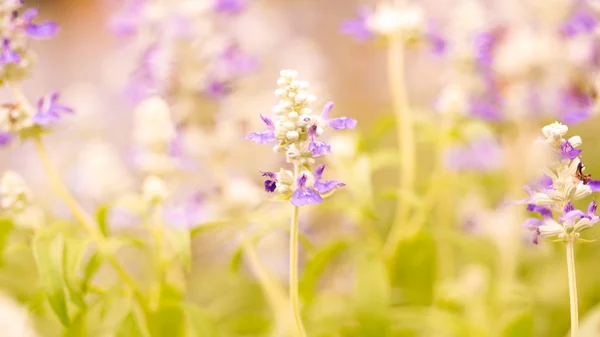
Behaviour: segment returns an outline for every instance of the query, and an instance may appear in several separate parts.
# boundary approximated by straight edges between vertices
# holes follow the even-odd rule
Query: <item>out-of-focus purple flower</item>
[[[21,59],[21,57],[16,51],[12,50],[10,44],[10,40],[6,39],[3,39],[2,47],[2,51],[0,54],[0,64],[4,65],[4,66],[10,63],[19,63]]]
[[[546,206],[541,206],[533,204],[528,204],[527,206],[527,210],[531,212],[539,213],[544,219],[548,219],[553,217],[551,209]]]
[[[487,172],[502,168],[504,158],[502,149],[496,141],[489,139],[482,139],[473,141],[466,145],[452,147],[447,150],[445,156],[445,164],[448,169],[454,171],[479,172]]]
[[[275,139],[275,135],[274,131],[275,127],[271,119],[268,117],[261,114],[260,116],[263,121],[267,127],[267,131],[261,132],[254,132],[242,138],[245,140],[250,140],[256,143],[261,144],[265,144],[270,142]]]
[[[167,53],[158,42],[149,46],[143,53],[139,67],[137,67],[126,90],[128,96],[133,102],[137,102],[152,95],[164,92],[168,82],[167,73],[166,75],[161,67],[169,67],[170,62]]]
[[[0,132],[0,146],[4,146],[8,145],[13,141],[14,137],[11,133]]]
[[[446,51],[447,47],[447,43],[445,39],[437,27],[432,24],[428,24],[427,31],[425,35],[426,39],[431,44],[432,52],[436,55],[441,55]]]
[[[549,176],[545,174],[536,182],[537,187],[538,185],[541,190],[547,190],[554,189],[553,184],[552,178]]]
[[[166,207],[163,217],[166,224],[175,228],[184,229],[192,229],[202,222],[202,207],[203,199],[200,194],[195,194],[186,202],[181,206],[170,206]]]
[[[314,124],[308,129],[308,134],[311,139],[311,141],[308,146],[308,150],[311,151],[314,157],[318,157],[323,155],[327,152],[331,153],[331,149],[330,145],[320,141],[316,141],[315,139],[317,135],[317,126],[318,125]]]
[[[357,11],[358,16],[357,18],[344,21],[341,26],[341,31],[345,34],[349,35],[353,37],[360,42],[364,42],[373,39],[375,36],[373,32],[369,29],[367,25],[367,21],[372,14],[371,9],[366,6],[358,6]]]
[[[247,4],[247,0],[214,0],[214,8],[216,12],[227,14],[238,14],[245,9]]]
[[[333,119],[329,119],[329,112],[333,109],[334,103],[329,101],[324,107],[322,112],[321,119],[334,129],[338,130],[347,129],[353,129],[357,126],[357,121],[351,118],[347,117],[341,117]]]
[[[22,27],[27,35],[33,38],[42,39],[49,38],[53,36],[57,33],[59,26],[55,23],[50,21],[46,21],[38,24],[33,23],[33,21],[38,14],[38,9],[32,8],[27,10],[20,16],[15,17],[13,24],[18,27]]]
[[[324,181],[322,180],[322,176],[325,168],[325,164],[320,164],[315,170],[314,174],[315,182],[313,186],[316,191],[320,194],[325,194],[339,187],[345,186],[345,184],[343,183],[332,180]]]
[[[66,113],[73,113],[73,109],[64,105],[58,104],[59,94],[58,92],[55,92],[50,95],[39,98],[37,104],[37,109],[36,113],[33,118],[34,122],[39,125],[44,126],[57,121],[60,120],[61,116]]]
[[[248,55],[242,51],[238,44],[232,43],[226,48],[220,56],[221,61],[224,63],[227,69],[227,72],[234,76],[242,75],[247,74],[253,71],[257,68],[257,62],[255,58]]]
[[[590,180],[588,184],[586,185],[589,186],[591,188],[592,192],[600,192],[600,181],[598,180]]]
[[[117,35],[122,36],[129,36],[137,34],[142,18],[142,13],[144,6],[146,0],[131,0],[119,13],[112,17],[109,24],[111,28]]]
[[[568,140],[565,140],[560,146],[560,155],[562,159],[566,159],[571,160],[577,158],[580,154],[582,149],[574,148]]]
[[[264,185],[265,191],[270,193],[275,191],[275,190],[277,186],[277,177],[275,173],[271,172],[262,172],[261,170],[262,176],[269,178],[264,181]]]
[[[572,86],[563,92],[560,98],[560,104],[562,113],[561,118],[561,122],[569,124],[576,124],[584,121],[590,118],[593,112],[594,105],[594,101],[590,95],[582,90],[575,86]]]
[[[588,11],[582,11],[578,11],[572,14],[566,22],[561,25],[560,29],[560,33],[568,37],[572,37],[581,34],[590,33],[594,31],[597,25],[597,20],[594,14]]]
[[[532,233],[532,237],[531,242],[536,245],[539,243],[540,231],[539,227],[543,225],[545,220],[552,219],[553,216],[551,211],[548,207],[530,204],[526,207],[528,211],[539,213],[543,219],[533,218],[529,218],[524,222],[523,227],[529,229]]]
[[[319,193],[314,189],[306,186],[307,178],[306,174],[302,174],[297,180],[297,187],[291,198],[291,203],[295,206],[299,207],[311,204],[320,204],[323,200]]]
[[[219,99],[224,97],[228,95],[232,91],[230,87],[226,81],[222,81],[215,79],[211,79],[207,81],[207,82],[205,87],[203,91],[205,95],[211,98],[215,99]]]
[[[470,103],[469,110],[470,115],[487,121],[492,121],[494,122],[502,120],[503,116],[502,101],[501,103],[500,98],[493,94],[487,94],[482,96],[473,98]]]

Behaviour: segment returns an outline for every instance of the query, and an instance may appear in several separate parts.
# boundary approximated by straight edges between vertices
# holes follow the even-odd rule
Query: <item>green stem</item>
[[[571,328],[571,336],[576,337],[578,333],[578,300],[576,278],[575,264],[574,251],[574,243],[573,239],[566,242],[566,251],[567,263],[569,286],[570,306]]]
[[[410,214],[410,205],[403,196],[409,194],[413,193],[415,182],[416,166],[415,168],[416,155],[412,116],[409,105],[407,92],[405,83],[404,52],[402,36],[397,33],[390,35],[388,47],[388,75],[389,87],[392,100],[393,110],[396,117],[396,130],[398,146],[398,154],[401,161],[401,166],[398,172],[398,182],[396,200],[396,213],[394,222],[384,245],[384,257],[388,259],[392,257],[396,249],[397,244],[402,238],[406,231],[407,221]]]
[[[298,234],[299,230],[298,225],[299,211],[299,207],[293,205],[290,232],[290,267],[289,290],[290,294],[291,308],[298,330],[299,336],[304,337],[306,336],[305,330],[302,322],[299,304],[298,281]],[[295,164],[295,180],[299,175],[300,167]]]

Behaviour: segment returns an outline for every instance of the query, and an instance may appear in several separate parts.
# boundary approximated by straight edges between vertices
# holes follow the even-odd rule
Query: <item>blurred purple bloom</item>
[[[145,0],[132,0],[118,13],[112,17],[110,24],[111,29],[118,35],[123,36],[129,36],[137,34],[142,18],[142,13],[144,6]]]
[[[257,66],[257,63],[255,58],[248,55],[242,51],[238,44],[232,43],[226,48],[220,56],[221,61],[225,64],[228,71],[232,76],[236,76],[250,73],[250,72],[255,70]]]
[[[4,66],[10,63],[19,63],[21,60],[21,56],[15,51],[11,49],[10,42],[7,38],[3,39],[2,47],[2,51],[0,54],[0,64],[4,65]]]
[[[43,126],[45,126],[56,121],[60,120],[61,116],[66,113],[74,113],[72,108],[59,104],[58,105],[59,93],[55,92],[50,95],[39,98],[37,104],[37,111],[33,118],[36,124]]]
[[[311,204],[320,204],[323,200],[319,193],[314,189],[306,186],[307,177],[303,173],[297,180],[297,189],[293,194],[291,199],[291,203],[295,206],[299,207]]]
[[[224,97],[228,95],[232,91],[230,87],[227,82],[213,79],[207,81],[207,84],[203,91],[205,95],[211,98],[215,99],[219,99]]]
[[[49,38],[56,34],[59,28],[57,24],[50,21],[46,21],[38,24],[34,24],[33,21],[38,14],[38,9],[32,8],[26,11],[19,17],[15,18],[17,26],[20,26],[24,28],[26,33],[31,37],[39,39]]]
[[[560,28],[560,33],[568,37],[572,37],[581,34],[589,33],[593,32],[597,24],[597,20],[593,13],[586,11],[577,11],[569,17],[569,18]]]
[[[532,212],[539,213],[544,219],[548,219],[553,217],[552,212],[549,208],[545,206],[541,206],[533,204],[528,204],[527,209],[527,210]]]
[[[166,208],[163,216],[165,223],[175,228],[184,229],[191,229],[199,225],[202,220],[202,207],[203,198],[197,193],[181,206],[171,206]]]
[[[462,146],[457,146],[447,149],[445,155],[445,163],[448,169],[452,171],[481,172],[489,172],[500,168],[503,164],[503,153],[502,149],[497,142],[491,139],[481,139]]]
[[[260,116],[263,121],[267,126],[267,131],[261,132],[254,132],[248,135],[243,137],[244,140],[250,140],[256,143],[261,144],[265,144],[274,140],[275,139],[274,126],[272,120],[268,117],[261,114]]]
[[[447,43],[445,39],[437,27],[432,24],[429,24],[425,35],[431,46],[433,54],[440,55],[446,51],[447,47]]]
[[[127,95],[134,103],[151,95],[163,92],[167,84],[167,79],[162,75],[160,73],[159,67],[164,67],[165,62],[169,63],[169,60],[164,58],[165,52],[159,43],[156,43],[149,46],[143,53],[139,67],[134,72],[126,90]]]
[[[333,119],[329,119],[329,114],[335,104],[331,101],[324,105],[321,118],[324,121],[329,124],[328,125],[334,129],[338,130],[347,129],[353,129],[357,126],[357,121],[351,118],[347,117],[341,117]]]
[[[345,184],[343,183],[332,180],[326,181],[321,180],[325,168],[325,164],[320,164],[316,169],[314,173],[315,182],[313,186],[316,191],[321,194],[325,194],[339,187],[345,186]]]
[[[560,98],[560,110],[562,111],[561,120],[563,123],[572,124],[576,124],[586,120],[592,115],[594,104],[593,98],[587,93],[575,86],[572,86],[563,92]]]
[[[357,11],[358,17],[354,19],[347,20],[342,23],[341,28],[342,33],[349,35],[353,37],[360,42],[364,42],[373,39],[375,35],[373,33],[367,26],[367,21],[372,14],[372,11],[366,6],[358,6]]]
[[[560,151],[561,149],[560,155],[562,159],[566,159],[571,160],[577,158],[580,154],[582,149],[574,148],[568,140],[565,140],[560,146]]]
[[[503,116],[502,112],[502,104],[499,98],[494,94],[487,94],[477,98],[473,98],[470,104],[469,110],[471,115],[478,118],[488,121],[498,121],[502,120]]]
[[[214,7],[217,12],[228,14],[238,14],[245,9],[247,4],[247,0],[214,0],[215,2]]]
[[[11,133],[8,133],[0,132],[0,146],[4,146],[8,145],[13,141],[14,137]]]
[[[533,232],[532,233],[531,243],[538,245],[539,241],[540,232],[539,227],[543,224],[543,220],[542,220],[535,218],[529,218],[523,223],[523,227],[528,229]]]
[[[262,172],[261,170],[262,176],[269,178],[264,181],[264,185],[265,191],[270,193],[275,191],[275,190],[277,186],[277,177],[275,173],[271,172]]]
[[[537,185],[541,188],[539,189],[545,190],[554,189],[553,184],[552,178],[549,176],[545,174],[537,181],[536,185]]]
[[[588,184],[586,185],[589,186],[591,188],[592,192],[599,192],[600,190],[600,181],[596,180],[590,180]]]
[[[316,141],[315,139],[317,135],[317,126],[318,125],[314,124],[309,128],[308,133],[309,138],[310,137],[311,141],[308,146],[308,150],[311,151],[314,157],[318,157],[323,155],[327,152],[331,153],[331,149],[330,145],[320,141]]]

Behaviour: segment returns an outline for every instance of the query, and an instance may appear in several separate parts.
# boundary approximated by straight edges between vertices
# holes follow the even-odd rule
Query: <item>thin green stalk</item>
[[[291,308],[298,330],[299,336],[304,337],[306,336],[305,330],[302,322],[299,305],[298,280],[298,242],[299,230],[298,225],[299,211],[299,207],[293,206],[292,211],[292,215],[290,229],[290,270],[289,287]],[[295,180],[299,175],[300,167],[295,164]]]
[[[576,337],[578,333],[578,300],[576,278],[575,264],[574,251],[574,241],[575,240],[571,239],[566,242],[566,251],[567,263],[569,286],[570,306],[571,328],[571,337]]]
[[[398,33],[390,34],[388,46],[388,75],[389,87],[392,100],[393,110],[396,117],[396,130],[398,145],[398,154],[401,164],[398,173],[398,182],[396,200],[396,211],[395,220],[391,228],[385,243],[383,252],[386,259],[391,258],[395,252],[397,244],[407,231],[408,221],[410,214],[410,205],[403,196],[407,194],[410,195],[414,190],[416,171],[415,163],[416,161],[416,153],[412,117],[409,105],[407,92],[405,83],[404,52],[402,36]]]

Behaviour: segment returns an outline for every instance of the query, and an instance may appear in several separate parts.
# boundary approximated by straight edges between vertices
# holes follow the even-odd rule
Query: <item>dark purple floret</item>
[[[275,173],[271,172],[262,172],[261,170],[262,176],[270,178],[264,181],[264,185],[265,191],[270,193],[275,191],[275,190],[277,186],[277,177]]]
[[[565,204],[564,208],[563,213],[567,213],[575,210],[575,208],[571,201],[569,201]]]

